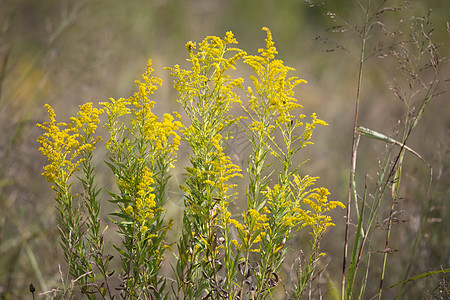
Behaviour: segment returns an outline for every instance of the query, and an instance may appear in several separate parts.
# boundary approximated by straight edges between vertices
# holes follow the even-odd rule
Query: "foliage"
[[[212,298],[217,299],[267,299],[281,281],[279,273],[288,249],[287,243],[300,230],[311,229],[311,253],[304,273],[299,276],[297,285],[289,293],[293,299],[300,297],[313,277],[320,256],[320,240],[328,227],[334,225],[328,213],[337,207],[344,207],[341,202],[328,200],[328,189],[313,187],[318,177],[300,176],[301,164],[294,163],[293,156],[311,142],[312,131],[319,125],[328,125],[313,114],[307,123],[305,115],[296,115],[300,107],[292,89],[305,80],[287,76],[293,70],[276,57],[277,52],[269,29],[263,28],[267,32],[266,47],[259,50],[257,55],[252,55],[232,46],[238,43],[230,31],[222,38],[210,36],[198,44],[191,42],[186,43],[191,69],[183,69],[177,65],[171,69],[179,101],[188,120],[182,125],[180,113],[166,114],[161,122],[152,111],[156,102],[149,98],[161,83],[160,79],[150,75],[153,71],[150,60],[141,81],[137,81],[138,89],[130,98],[100,102],[104,109],[97,109],[90,103],[80,106],[80,112],[68,124],[56,122],[53,109],[48,105],[49,122],[37,125],[46,131],[38,140],[41,145],[40,152],[49,159],[43,174],[51,183],[57,204],[61,243],[70,274],[87,298],[113,298],[117,296],[111,283],[112,276],[120,277],[119,296],[128,299],[156,299],[172,297],[188,299]],[[175,221],[165,218],[169,171],[174,165],[181,139],[188,144],[190,166],[185,167],[185,183],[180,187],[184,193],[184,211],[181,235],[176,243],[173,280],[160,272],[167,250],[173,251],[165,237]],[[112,244],[120,257],[121,266],[116,275],[110,264],[114,256],[105,253],[103,226],[99,218],[100,209],[104,207],[97,184],[93,152],[101,139],[94,135],[103,113],[107,117],[104,127],[110,136],[105,145],[107,152],[105,162],[116,177],[116,187],[105,187],[115,211],[109,212],[117,234],[121,237],[121,244]],[[237,123],[246,134],[252,149],[245,174],[226,154],[226,141],[233,138],[229,127]],[[243,88],[243,79],[230,76],[240,59],[253,70],[252,87],[245,88],[249,103],[248,107],[240,100],[239,89]],[[232,212],[230,204],[239,197],[232,180],[237,177],[249,177],[245,195],[246,207],[243,211]],[[236,103],[243,109],[244,116],[233,117],[229,112]],[[82,186],[80,193],[71,192],[77,180]]]

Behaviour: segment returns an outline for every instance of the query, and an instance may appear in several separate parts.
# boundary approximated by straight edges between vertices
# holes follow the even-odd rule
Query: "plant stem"
[[[344,249],[343,266],[342,288],[341,293],[341,300],[348,299],[349,295],[345,295],[346,266],[348,253],[348,241],[350,218],[350,216],[352,193],[354,198],[357,211],[358,210],[355,185],[354,185],[356,166],[356,158],[358,135],[357,131],[358,125],[358,117],[361,91],[363,70],[366,41],[367,41],[368,28],[369,8],[367,8],[366,12],[366,16],[363,28],[361,46],[358,75],[356,97],[355,113],[353,130],[352,151],[349,184],[346,218],[345,241]]]

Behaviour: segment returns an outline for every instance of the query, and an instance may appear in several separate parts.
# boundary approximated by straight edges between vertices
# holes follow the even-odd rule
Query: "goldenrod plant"
[[[169,68],[178,94],[177,100],[183,109],[181,113],[165,114],[161,120],[152,111],[157,101],[151,98],[162,80],[152,75],[151,59],[141,81],[137,81],[138,91],[128,98],[113,99],[100,103],[102,108],[96,108],[90,103],[81,106],[78,115],[70,119],[71,123],[57,123],[54,110],[48,105],[49,121],[37,125],[46,131],[38,140],[42,154],[49,160],[43,174],[55,190],[61,243],[71,279],[87,298],[163,299],[267,299],[275,297],[274,289],[283,287],[280,271],[288,251],[294,251],[300,257],[300,249],[289,249],[288,242],[301,230],[308,230],[311,235],[310,254],[292,289],[283,291],[288,298],[299,299],[313,279],[321,253],[320,242],[326,230],[333,225],[329,212],[337,207],[345,208],[341,202],[328,200],[329,192],[325,187],[315,187],[316,177],[300,174],[303,162],[297,163],[298,152],[310,143],[314,128],[328,124],[313,114],[308,118],[300,112],[302,107],[294,94],[294,87],[307,81],[288,75],[295,70],[276,58],[277,52],[269,29],[263,28],[267,35],[265,46],[253,56],[236,47],[237,41],[230,31],[223,38],[209,36],[200,43],[188,42],[186,46],[191,67],[184,69],[178,65]],[[184,181],[180,188],[183,195],[184,209],[180,237],[173,243],[167,242],[167,235],[176,221],[166,218],[167,192],[172,168],[181,169],[176,162],[178,149],[183,141],[188,147],[189,166],[184,167]],[[245,171],[227,155],[227,140],[232,139],[231,125],[240,126],[252,147]],[[115,186],[101,186],[96,177],[94,153],[103,139],[95,132],[102,120],[101,115],[105,118],[103,126],[109,136],[105,141],[106,153],[104,161],[115,176]],[[105,233],[107,229],[100,217],[100,212],[108,213],[121,243],[111,242],[116,253],[105,253]],[[248,82],[232,74],[238,68],[247,65],[254,73]],[[115,211],[105,211],[101,190],[106,191]],[[172,263],[173,276],[161,273],[161,266]],[[246,185],[243,195],[237,191],[238,182]],[[236,116],[231,114],[231,109],[244,112]],[[121,267],[112,267],[112,262],[118,260]],[[249,101],[240,99],[246,95]],[[229,205],[234,202],[243,204]]]
[[[106,162],[113,172],[116,178],[118,192],[109,191],[111,202],[115,203],[118,209],[112,215],[116,217],[113,222],[117,225],[117,231],[122,237],[122,246],[114,245],[121,256],[123,281],[120,287],[123,297],[133,299],[151,299],[157,295],[162,295],[165,285],[165,280],[157,275],[163,260],[165,249],[171,249],[165,238],[167,231],[172,227],[172,220],[164,221],[164,210],[166,186],[169,178],[168,172],[176,159],[176,154],[180,141],[177,131],[182,124],[169,114],[165,114],[163,120],[159,121],[152,111],[155,103],[149,98],[161,83],[161,79],[151,76],[153,69],[149,60],[146,72],[142,76],[143,82],[137,81],[138,89],[129,99],[120,99],[99,103],[105,107],[107,115],[107,121],[105,127],[111,137],[106,143],[108,160]],[[127,122],[123,121],[123,117],[128,117]]]
[[[70,119],[71,123],[56,122],[54,110],[48,105],[46,106],[49,114],[49,121],[37,125],[46,131],[37,141],[42,145],[39,149],[48,160],[49,164],[45,166],[43,175],[52,184],[52,188],[55,192],[55,199],[57,203],[61,245],[64,251],[66,261],[68,265],[68,273],[79,280],[84,292],[88,292],[87,283],[95,284],[96,278],[92,272],[91,253],[89,253],[91,246],[96,247],[100,242],[98,217],[100,206],[97,198],[99,190],[93,184],[94,176],[92,164],[92,152],[101,137],[93,138],[99,122],[99,117],[103,111],[93,107],[91,102],[81,106],[77,116]],[[79,179],[83,184],[84,190],[82,195],[72,193],[73,176],[81,165],[83,171]],[[88,217],[83,217],[76,205],[77,198],[88,211]]]

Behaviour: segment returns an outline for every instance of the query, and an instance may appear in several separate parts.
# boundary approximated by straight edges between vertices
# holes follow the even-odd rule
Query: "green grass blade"
[[[359,259],[358,255],[359,251],[358,250],[360,246],[361,237],[364,238],[364,233],[362,228],[364,216],[364,211],[366,203],[367,186],[366,184],[365,188],[363,200],[360,213],[358,219],[358,224],[356,232],[355,239],[353,246],[351,260],[349,268],[348,279],[346,291],[346,299],[349,299],[351,293],[353,289],[353,286],[356,273]]]
[[[437,271],[432,271],[420,274],[405,280],[397,283],[388,287],[388,289],[392,288],[397,286],[408,282],[417,280],[423,278],[433,275],[441,273],[446,273],[450,272],[450,268],[446,269],[445,269]]]
[[[398,141],[378,132],[375,131],[361,126],[358,126],[358,133],[363,136],[378,140],[383,141],[387,143],[396,145],[402,147],[423,161],[426,165],[430,167],[429,163],[425,161],[421,155],[414,150],[403,143],[399,142]]]

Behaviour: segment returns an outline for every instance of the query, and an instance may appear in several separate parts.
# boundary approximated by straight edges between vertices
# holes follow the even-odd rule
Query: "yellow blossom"
[[[92,151],[95,145],[101,138],[94,139],[92,136],[96,130],[99,119],[99,115],[104,111],[92,107],[92,103],[88,103],[79,107],[78,118],[71,118],[72,123],[68,124],[62,122],[57,123],[55,117],[55,113],[53,109],[50,105],[45,105],[49,115],[49,121],[36,125],[46,131],[43,135],[38,138],[38,142],[42,145],[39,149],[44,156],[46,156],[49,163],[45,166],[43,175],[49,181],[58,184],[65,184],[77,169],[79,165],[84,159],[79,156],[85,151]]]
[[[301,83],[306,83],[306,81],[297,77],[287,77],[287,73],[296,69],[284,65],[283,61],[274,58],[278,53],[272,39],[272,35],[269,29],[265,27],[262,29],[267,32],[266,47],[258,50],[259,55],[248,55],[244,57],[244,62],[254,69],[256,76],[250,76],[256,93],[249,86],[247,94],[250,100],[250,109],[254,111],[258,115],[271,115],[276,112],[276,123],[281,124],[290,122],[293,118],[290,112],[296,108],[301,108],[294,96],[293,88]],[[263,100],[263,104],[258,102]]]
[[[153,173],[147,168],[149,167],[144,167],[140,176],[140,181],[138,185],[136,194],[137,194],[135,206],[136,207],[135,216],[136,220],[140,222],[146,221],[150,221],[153,217],[155,210],[156,204],[155,199],[154,190],[152,186],[154,184]]]

